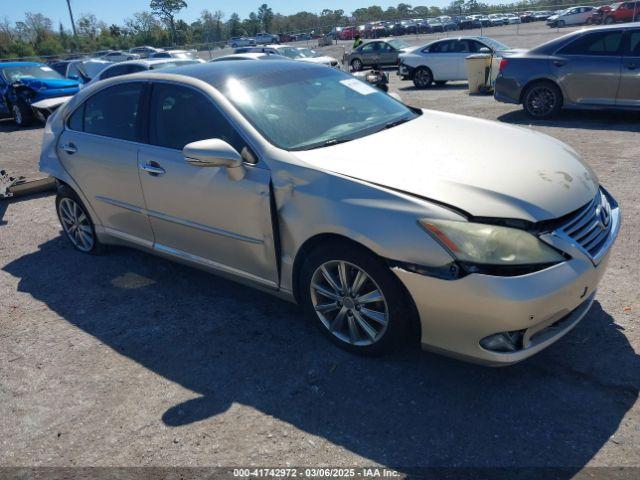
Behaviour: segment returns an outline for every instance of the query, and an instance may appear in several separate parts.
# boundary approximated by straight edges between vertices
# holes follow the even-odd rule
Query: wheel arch
[[[555,86],[560,90],[562,98],[561,98],[563,105],[565,100],[566,95],[562,87],[555,79],[547,77],[536,77],[538,78],[531,79],[523,86],[520,92],[519,99],[519,104],[523,104],[524,96],[528,88],[532,85],[536,83],[540,83],[544,82],[553,84]]]
[[[361,249],[366,251],[377,258],[383,260],[386,260],[371,249],[371,248],[344,235],[336,233],[320,233],[308,238],[300,247],[297,252],[293,263],[292,274],[292,287],[295,300],[299,302],[300,298],[299,284],[300,274],[305,259],[316,247],[329,243],[339,243]]]
[[[313,236],[306,240],[301,246],[296,254],[293,265],[292,274],[292,286],[294,298],[299,305],[301,302],[299,282],[303,264],[305,259],[313,250],[321,245],[325,245],[329,243],[339,244],[359,249],[371,255],[375,258],[387,264],[388,260],[378,254],[370,248],[363,244],[343,235],[335,233],[322,233]],[[409,326],[409,338],[419,340],[421,337],[421,323],[418,311],[414,300],[402,281],[398,278],[396,278],[398,285],[402,291],[406,302],[412,313],[412,321]]]

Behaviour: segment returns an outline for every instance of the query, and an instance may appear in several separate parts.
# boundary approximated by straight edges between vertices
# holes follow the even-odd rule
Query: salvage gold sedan
[[[488,121],[409,107],[342,71],[291,61],[214,63],[112,78],[82,90],[47,121],[40,168],[58,180],[56,208],[66,238],[81,252],[94,253],[106,244],[125,244],[221,274],[299,303],[327,336],[342,347],[358,353],[379,354],[409,341],[418,331],[423,348],[492,366],[519,362],[558,340],[584,317],[592,303],[620,225],[619,206],[573,149],[545,135]]]

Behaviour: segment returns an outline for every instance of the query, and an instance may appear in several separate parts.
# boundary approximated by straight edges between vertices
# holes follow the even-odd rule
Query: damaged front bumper
[[[67,101],[72,98],[72,95],[68,96],[64,96],[51,98],[48,98],[31,103],[31,107],[34,113],[39,120],[46,122],[46,119],[58,108]]]

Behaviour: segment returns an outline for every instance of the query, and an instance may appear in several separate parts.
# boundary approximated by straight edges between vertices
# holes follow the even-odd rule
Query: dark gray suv
[[[501,102],[522,104],[525,111],[534,118],[545,118],[555,115],[563,108],[597,109],[606,108],[640,109],[640,23],[631,23],[626,25],[600,27],[580,30],[559,38],[526,52],[505,56],[501,62],[499,74],[496,81],[494,97]]]

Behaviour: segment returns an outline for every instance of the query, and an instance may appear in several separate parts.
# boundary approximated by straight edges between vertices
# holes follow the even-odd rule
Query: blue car
[[[53,111],[72,96],[79,91],[79,81],[65,78],[48,66],[38,62],[6,62],[0,64],[0,117],[8,117],[13,118],[16,124],[22,127],[30,124],[36,119],[44,122]]]

